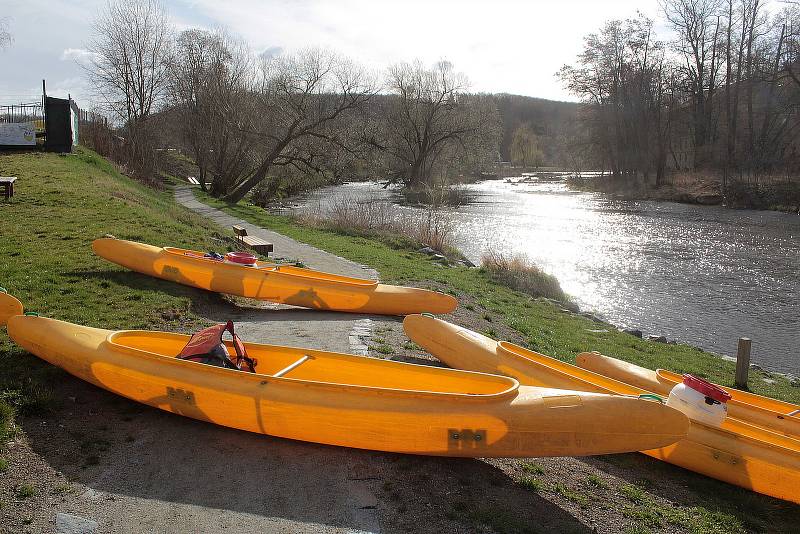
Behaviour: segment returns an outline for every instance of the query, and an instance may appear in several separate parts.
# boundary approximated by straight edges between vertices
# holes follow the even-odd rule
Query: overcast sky
[[[446,58],[469,77],[474,91],[503,92],[561,100],[573,100],[553,74],[564,64],[573,62],[585,34],[597,30],[604,20],[632,16],[637,9],[654,18],[658,17],[658,0],[557,0],[535,1],[487,0],[482,1],[418,0],[172,0],[163,2],[176,27],[223,27],[246,40],[254,51],[288,51],[308,46],[328,47],[379,70],[394,62],[419,59],[428,64]],[[10,48],[0,51],[0,105],[39,98],[42,78],[47,79],[48,94],[66,97],[68,92],[82,105],[90,98],[79,66],[93,19],[106,2],[89,0],[0,0],[0,18],[6,18],[15,40]]]

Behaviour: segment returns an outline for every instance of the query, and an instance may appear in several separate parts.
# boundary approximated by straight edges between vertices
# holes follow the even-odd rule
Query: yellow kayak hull
[[[800,436],[800,406],[790,403],[730,388],[719,386],[733,396],[728,403],[728,416],[790,436],[796,437]],[[682,381],[682,375],[661,369],[655,371],[594,352],[578,354],[576,362],[579,367],[601,374],[656,393],[667,397],[674,386]]]
[[[452,296],[429,290],[380,284],[375,281],[341,276],[314,270],[263,262],[259,262],[256,267],[244,266],[203,258],[202,252],[170,247],[165,248],[113,238],[102,238],[94,241],[92,247],[95,254],[109,261],[143,274],[210,291],[308,308],[358,313],[397,315],[426,312],[444,314],[452,312],[457,306],[457,300]]]
[[[26,350],[81,379],[119,395],[162,410],[227,427],[279,437],[333,445],[392,452],[463,457],[575,456],[624,452],[635,448],[667,445],[681,439],[687,430],[684,415],[658,404],[602,394],[520,386],[513,378],[452,370],[307,349],[247,343],[248,354],[258,360],[257,374],[225,369],[175,358],[190,336],[163,332],[102,330],[42,317],[15,315],[7,319],[8,336]],[[622,424],[611,415],[623,410],[640,412],[641,425]]]
[[[729,417],[720,429],[692,421],[686,438],[669,446],[641,451],[648,455],[731,484],[800,504],[800,440]],[[583,391],[624,395],[639,395],[655,392],[569,364],[506,342],[498,342],[482,335],[435,318],[418,315],[410,315],[404,319],[404,328],[409,338],[451,367],[489,373],[496,373],[515,378],[523,385],[563,388]],[[636,421],[635,415],[620,411],[616,416],[625,421]]]

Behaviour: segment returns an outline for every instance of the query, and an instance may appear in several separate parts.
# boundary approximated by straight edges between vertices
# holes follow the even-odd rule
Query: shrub
[[[324,204],[320,203],[307,207],[296,215],[306,224],[350,235],[375,236],[394,241],[397,249],[410,245],[426,245],[440,251],[452,250],[454,225],[448,213],[436,207],[430,207],[421,214],[416,211],[405,210],[387,200],[361,200],[357,197],[344,195],[334,197]],[[409,241],[405,243],[397,242],[397,238],[392,236],[399,236]]]
[[[509,256],[493,250],[486,251],[481,259],[482,268],[496,281],[517,290],[535,297],[543,297],[566,302],[570,299],[563,291],[558,281],[554,276],[544,272],[532,262],[522,255]]]

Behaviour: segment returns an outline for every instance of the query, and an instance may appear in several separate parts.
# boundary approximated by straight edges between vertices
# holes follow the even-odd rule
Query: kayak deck
[[[254,343],[244,343],[249,356],[258,360],[255,374],[236,371],[243,380],[256,379],[260,380],[289,379],[328,384],[388,389],[410,393],[426,393],[456,395],[463,397],[484,396],[502,396],[514,392],[518,386],[518,381],[506,377],[379,360],[337,353]],[[152,356],[173,360],[189,340],[189,336],[165,332],[135,331],[120,331],[109,334],[107,341],[114,349],[142,357]],[[205,371],[213,368],[207,365],[179,360],[187,365],[198,366]],[[230,342],[225,342],[229,354],[235,357],[235,351]]]
[[[377,285],[377,281],[346,276],[289,265],[285,265],[272,262],[257,261],[255,266],[237,265],[220,261],[205,257],[203,252],[173,247],[164,247],[165,252],[178,258],[206,263],[213,267],[224,266],[235,269],[242,269],[250,272],[259,270],[265,273],[278,273],[289,276],[357,286],[362,287],[373,287]]]

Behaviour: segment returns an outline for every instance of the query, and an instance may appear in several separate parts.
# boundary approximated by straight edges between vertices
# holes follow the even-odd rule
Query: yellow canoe
[[[140,273],[190,286],[217,292],[309,308],[347,312],[398,315],[426,312],[441,314],[449,313],[457,307],[457,300],[452,296],[429,290],[388,285],[369,280],[348,277],[307,269],[259,261],[255,267],[220,262],[204,257],[202,252],[171,247],[163,248],[141,243],[111,238],[102,238],[94,241],[92,245],[94,252],[107,260]]]
[[[728,416],[794,437],[800,437],[800,406],[790,403],[730,388],[719,386],[731,395],[732,399],[728,403]],[[576,364],[580,367],[658,394],[666,396],[674,386],[682,381],[682,375],[661,369],[655,371],[594,352],[580,353],[576,359]]]
[[[692,421],[686,439],[665,447],[641,451],[645,454],[705,475],[761,493],[800,504],[800,440],[728,417],[720,429]],[[404,319],[404,328],[409,338],[451,367],[489,373],[496,373],[515,378],[523,385],[564,388],[585,391],[626,395],[639,395],[653,392],[569,364],[506,342],[498,342],[482,335],[435,318],[419,315],[410,315]],[[616,415],[622,421],[636,421],[636,415],[619,411]]]
[[[340,446],[404,453],[469,457],[565,456],[603,454],[667,445],[685,437],[688,421],[680,412],[653,402],[600,394],[521,386],[512,378],[305,349],[246,343],[247,352],[259,362],[256,373],[225,369],[175,358],[190,336],[166,332],[101,330],[37,316],[19,315],[22,305],[7,302],[14,298],[0,293],[0,309],[10,337],[24,349],[90,383],[114,393],[163,410],[228,427],[280,437]],[[636,422],[621,421],[613,415],[621,411],[636,414]]]

